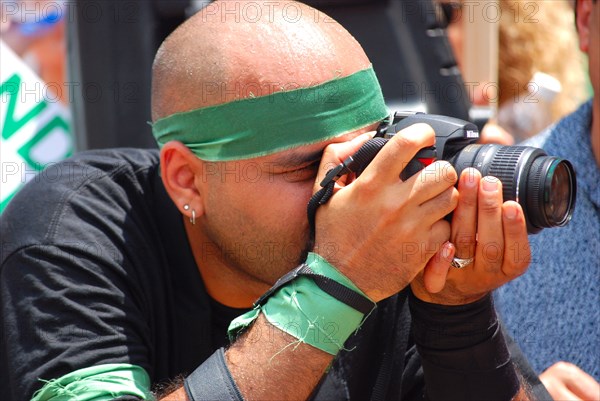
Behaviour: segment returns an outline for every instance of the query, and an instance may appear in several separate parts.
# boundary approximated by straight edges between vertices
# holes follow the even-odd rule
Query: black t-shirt
[[[44,384],[38,379],[55,379],[81,368],[110,363],[126,363],[141,366],[147,371],[153,384],[191,373],[217,349],[227,344],[226,329],[230,320],[243,312],[217,304],[207,295],[185,234],[182,217],[166,193],[158,172],[158,152],[151,150],[122,149],[87,152],[51,167],[35,178],[11,202],[1,218],[0,288],[2,340],[0,346],[0,399],[27,400]],[[346,344],[347,351],[341,351],[314,395],[314,399],[407,399],[422,399],[423,376],[419,357],[410,339],[410,322],[406,293],[403,292],[382,302],[361,328]]]
[[[211,305],[195,263],[184,231],[182,218],[166,194],[158,173],[158,152],[142,150],[112,150],[86,153],[52,167],[35,178],[10,203],[2,217],[2,265],[1,269],[2,325],[5,330],[0,359],[1,389],[12,389],[14,399],[28,399],[43,383],[37,379],[53,379],[84,367],[108,363],[127,363],[142,366],[155,383],[192,371],[221,344],[214,344]]]

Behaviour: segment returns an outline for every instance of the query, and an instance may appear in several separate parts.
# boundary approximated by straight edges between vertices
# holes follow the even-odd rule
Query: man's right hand
[[[315,250],[335,248],[335,252],[329,252],[321,255],[348,277],[372,299],[378,301],[399,292],[406,287],[436,253],[451,262],[453,247],[447,243],[450,236],[450,224],[442,218],[457,206],[458,194],[454,186],[457,179],[456,171],[448,162],[442,161],[435,162],[403,182],[399,177],[400,173],[420,149],[434,145],[435,137],[433,129],[426,124],[415,124],[395,135],[382,149],[361,175],[353,181],[340,180],[336,185],[336,193],[327,204],[320,207],[316,217]],[[353,142],[332,144],[325,149],[315,187],[315,192],[328,170],[322,166],[335,166],[357,150],[357,144]]]
[[[554,400],[559,401],[596,401],[600,400],[600,384],[592,377],[584,371],[575,365],[571,363],[560,361],[551,366],[539,376],[540,379]]]

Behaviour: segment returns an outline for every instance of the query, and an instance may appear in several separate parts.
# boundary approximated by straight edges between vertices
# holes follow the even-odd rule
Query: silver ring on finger
[[[461,269],[472,263],[474,259],[473,257],[469,258],[460,258],[454,257],[451,262],[451,266],[458,269]]]

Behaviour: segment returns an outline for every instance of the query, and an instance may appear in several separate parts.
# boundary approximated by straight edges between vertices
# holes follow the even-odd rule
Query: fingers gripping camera
[[[574,170],[570,161],[553,156],[548,156],[542,149],[526,146],[476,145],[479,135],[477,127],[473,123],[450,117],[421,113],[401,113],[397,112],[391,121],[382,123],[375,138],[365,144],[357,153],[329,172],[321,184],[325,188],[340,177],[350,172],[355,172],[358,176],[392,136],[404,128],[417,123],[426,123],[434,129],[436,138],[436,146],[421,149],[401,173],[400,177],[403,181],[436,160],[447,160],[456,169],[458,176],[467,168],[472,167],[480,171],[483,176],[496,176],[502,183],[504,201],[511,200],[517,201],[523,209],[529,233],[537,233],[544,228],[565,226],[570,220],[574,211],[576,196],[576,179]]]

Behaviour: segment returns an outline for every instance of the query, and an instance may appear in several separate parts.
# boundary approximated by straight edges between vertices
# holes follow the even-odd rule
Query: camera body
[[[502,182],[503,201],[513,200],[518,202],[523,209],[529,233],[538,233],[542,228],[565,226],[570,220],[574,211],[576,196],[576,184],[575,171],[569,161],[558,157],[548,156],[542,149],[526,146],[481,145],[476,143],[479,138],[479,132],[475,124],[462,120],[446,116],[409,112],[396,112],[390,121],[382,123],[378,129],[377,137],[388,139],[404,128],[417,123],[425,123],[431,126],[435,132],[436,140],[435,146],[421,149],[402,171],[400,177],[403,181],[436,160],[445,160],[451,163],[459,176],[464,169],[471,167],[480,171],[483,176],[493,175]]]
[[[455,155],[469,145],[476,143],[479,138],[479,131],[476,125],[470,122],[455,118],[440,115],[428,114],[417,112],[396,112],[390,124],[383,124],[378,128],[377,137],[382,137],[388,139],[392,137],[398,132],[414,124],[421,123],[426,123],[432,127],[435,133],[436,141],[435,146],[425,148],[420,150],[413,160],[410,161],[401,174],[401,179],[405,180],[436,160],[444,160],[451,161]]]

